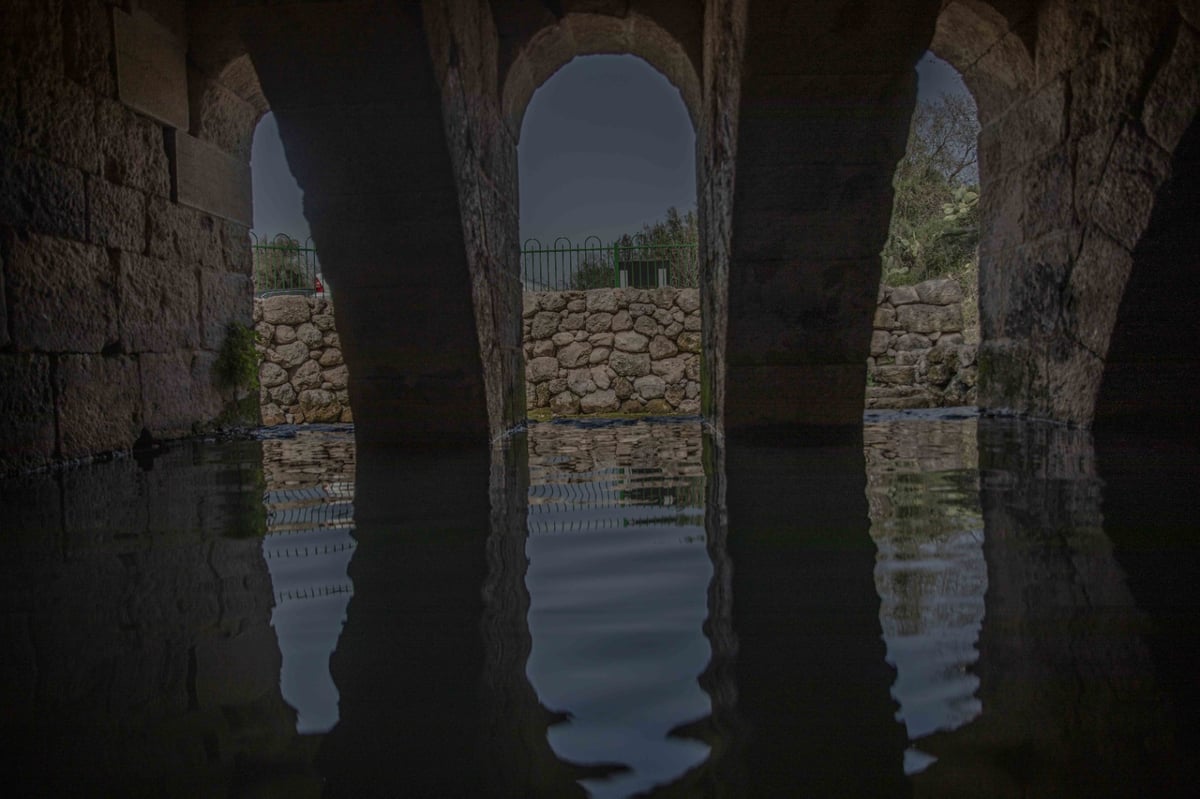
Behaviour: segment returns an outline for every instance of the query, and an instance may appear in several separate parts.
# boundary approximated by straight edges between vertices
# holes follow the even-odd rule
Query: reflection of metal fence
[[[274,293],[311,293],[324,291],[319,279],[320,267],[317,253],[310,239],[303,244],[285,234],[280,234],[271,239],[261,242],[252,234],[253,277],[255,292],[259,296]]]
[[[699,269],[697,244],[692,242],[650,245],[603,244],[596,236],[588,236],[579,247],[562,236],[548,249],[536,239],[526,240],[521,252],[522,281],[526,291],[558,291],[616,287],[651,288],[662,286],[685,288],[698,288]]]

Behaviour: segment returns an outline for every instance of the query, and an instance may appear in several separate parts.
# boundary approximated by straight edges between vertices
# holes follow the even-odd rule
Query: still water
[[[841,447],[738,446],[711,438],[697,421],[536,425],[490,453],[356,451],[351,427],[277,431],[260,441],[181,443],[152,458],[119,460],[1,482],[0,703],[8,790],[23,795],[152,796],[1026,796],[1189,795],[1195,781],[1198,707],[1197,456],[1192,442],[1094,440],[1086,431],[945,412],[867,415],[861,442]]]

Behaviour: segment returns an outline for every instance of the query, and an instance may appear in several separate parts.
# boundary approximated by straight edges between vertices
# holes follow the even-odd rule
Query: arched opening
[[[576,59],[559,68],[536,43],[563,34],[557,27],[535,39],[529,55],[516,63],[505,108],[511,125],[519,120],[518,168],[520,183],[521,266],[524,295],[523,349],[526,365],[526,405],[531,418],[598,414],[698,414],[700,410],[701,331],[699,263],[699,224],[696,211],[694,97],[697,88],[685,60],[603,54]],[[605,43],[600,33],[613,27],[593,20],[573,23],[577,35],[594,34],[588,49],[621,50],[620,41]],[[548,73],[536,93],[525,95],[524,77],[539,70]]]
[[[980,193],[977,148],[979,127],[976,106],[959,73],[948,63],[928,52],[918,65],[918,94],[905,155],[899,162],[893,181],[895,197],[887,241],[881,254],[882,274],[867,370],[866,408],[871,409],[966,406],[976,404],[976,352],[979,339],[978,310],[978,262]]]
[[[320,267],[320,257],[310,235],[308,222],[303,213],[302,192],[288,165],[274,116],[268,111],[256,125],[251,160],[255,223],[251,233],[255,298],[254,321],[259,354],[260,414],[262,424],[352,422],[347,370],[336,326],[332,287]]]

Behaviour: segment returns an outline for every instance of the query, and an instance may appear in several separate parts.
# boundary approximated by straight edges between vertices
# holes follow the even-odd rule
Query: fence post
[[[619,245],[616,243],[613,244],[613,259],[614,281],[614,287],[619,289],[620,285],[619,252]]]

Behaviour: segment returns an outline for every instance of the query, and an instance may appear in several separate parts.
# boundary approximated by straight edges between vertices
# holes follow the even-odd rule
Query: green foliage
[[[258,390],[258,374],[259,358],[255,346],[256,335],[253,329],[236,322],[230,322],[226,328],[226,334],[214,366],[214,377],[219,387],[240,392]]]
[[[979,219],[976,144],[979,129],[972,100],[964,95],[944,95],[936,101],[919,103],[914,115],[906,154],[898,166],[894,179],[895,202],[888,239],[881,254],[884,270],[884,281],[891,284],[910,284],[936,277],[959,276],[975,267],[979,238]]]
[[[621,248],[621,257],[647,261],[668,260],[668,283],[679,288],[694,288],[699,286],[699,267],[697,254],[698,232],[698,219],[694,209],[682,213],[673,206],[666,210],[665,218],[650,224],[644,224],[641,231],[621,236],[615,243]]]
[[[589,258],[580,265],[571,277],[571,290],[585,290],[601,288],[610,288],[614,286],[615,280],[613,267],[606,258]]]
[[[284,234],[278,234],[266,244],[257,245],[252,248],[253,258],[253,272],[255,291],[262,291],[288,289],[312,289],[315,270],[309,259],[312,251],[303,247],[299,241]]]

